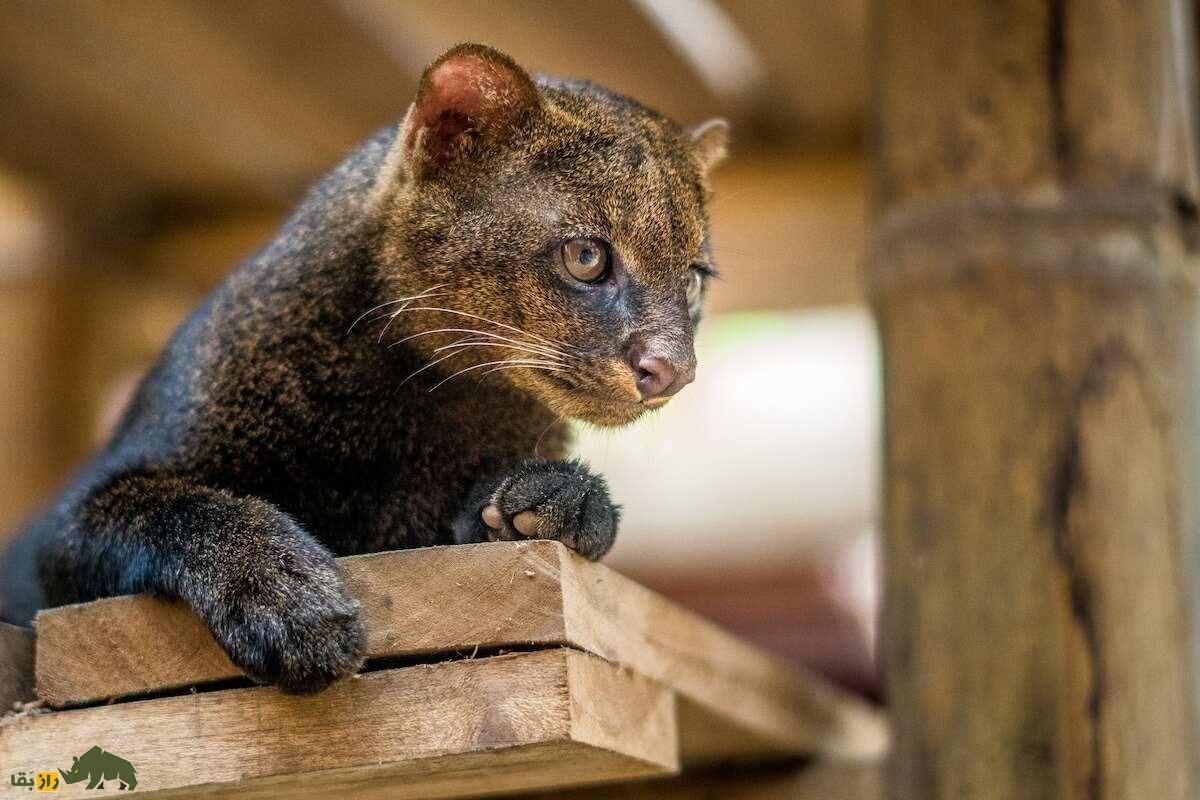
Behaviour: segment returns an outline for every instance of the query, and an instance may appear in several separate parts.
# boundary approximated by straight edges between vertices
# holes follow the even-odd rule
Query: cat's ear
[[[411,157],[433,165],[444,165],[470,153],[478,147],[500,140],[514,132],[524,118],[539,106],[537,88],[527,73],[505,54],[484,45],[468,43],[458,45],[445,52],[428,67],[422,76],[415,101],[406,119],[403,134],[405,147]]]
[[[725,159],[728,153],[729,135],[730,126],[726,120],[719,118],[714,118],[692,127],[688,131],[694,150],[701,165],[703,172],[707,173]]]

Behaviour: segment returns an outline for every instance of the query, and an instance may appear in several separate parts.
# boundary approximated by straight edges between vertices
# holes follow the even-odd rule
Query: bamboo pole
[[[884,353],[886,455],[884,655],[895,745],[886,785],[892,797],[988,800],[1054,798],[1190,799],[1198,796],[1193,634],[1196,353],[1195,346],[1196,206],[1190,8],[1172,0],[1005,1],[877,0],[875,10],[874,223],[868,270]]]

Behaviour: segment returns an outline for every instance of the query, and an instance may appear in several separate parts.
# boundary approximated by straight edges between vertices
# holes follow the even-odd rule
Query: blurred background
[[[865,0],[790,2],[715,0],[436,0],[123,0],[2,0],[0,7],[0,529],[0,541],[102,440],[132,389],[176,324],[237,260],[265,241],[306,188],[371,131],[403,116],[423,66],[452,43],[472,39],[499,47],[533,72],[590,79],[645,102],[686,124],[724,115],[734,126],[733,156],[715,177],[714,244],[723,281],[715,285],[698,341],[698,380],[662,413],[620,432],[581,430],[577,450],[608,476],[626,517],[611,564],[789,658],[800,660],[855,688],[873,693],[874,529],[879,395],[875,334],[863,303],[860,268],[864,231]]]

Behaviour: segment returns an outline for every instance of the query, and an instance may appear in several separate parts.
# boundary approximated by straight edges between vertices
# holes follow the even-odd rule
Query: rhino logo
[[[119,790],[133,790],[137,785],[136,770],[130,762],[115,755],[104,751],[98,746],[94,746],[81,756],[74,757],[72,769],[68,770],[59,770],[65,782],[71,785],[88,778],[86,789],[103,789],[105,780],[119,779]]]

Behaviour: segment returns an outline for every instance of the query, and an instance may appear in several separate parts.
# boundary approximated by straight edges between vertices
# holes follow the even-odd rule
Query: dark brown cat
[[[592,559],[611,547],[618,517],[602,480],[577,461],[565,461],[562,417],[619,426],[664,403],[694,375],[693,335],[711,266],[705,214],[706,173],[725,151],[725,126],[717,121],[689,131],[628,99],[588,84],[532,80],[506,56],[481,45],[461,45],[431,64],[404,121],[369,140],[314,189],[273,242],[236,269],[176,332],[110,441],[43,516],[29,523],[6,556],[3,607],[7,620],[27,624],[37,608],[120,593],[151,592],[185,599],[236,663],[251,676],[290,691],[314,691],[355,670],[363,659],[364,635],[333,556],[406,547],[534,536],[559,540]]]

